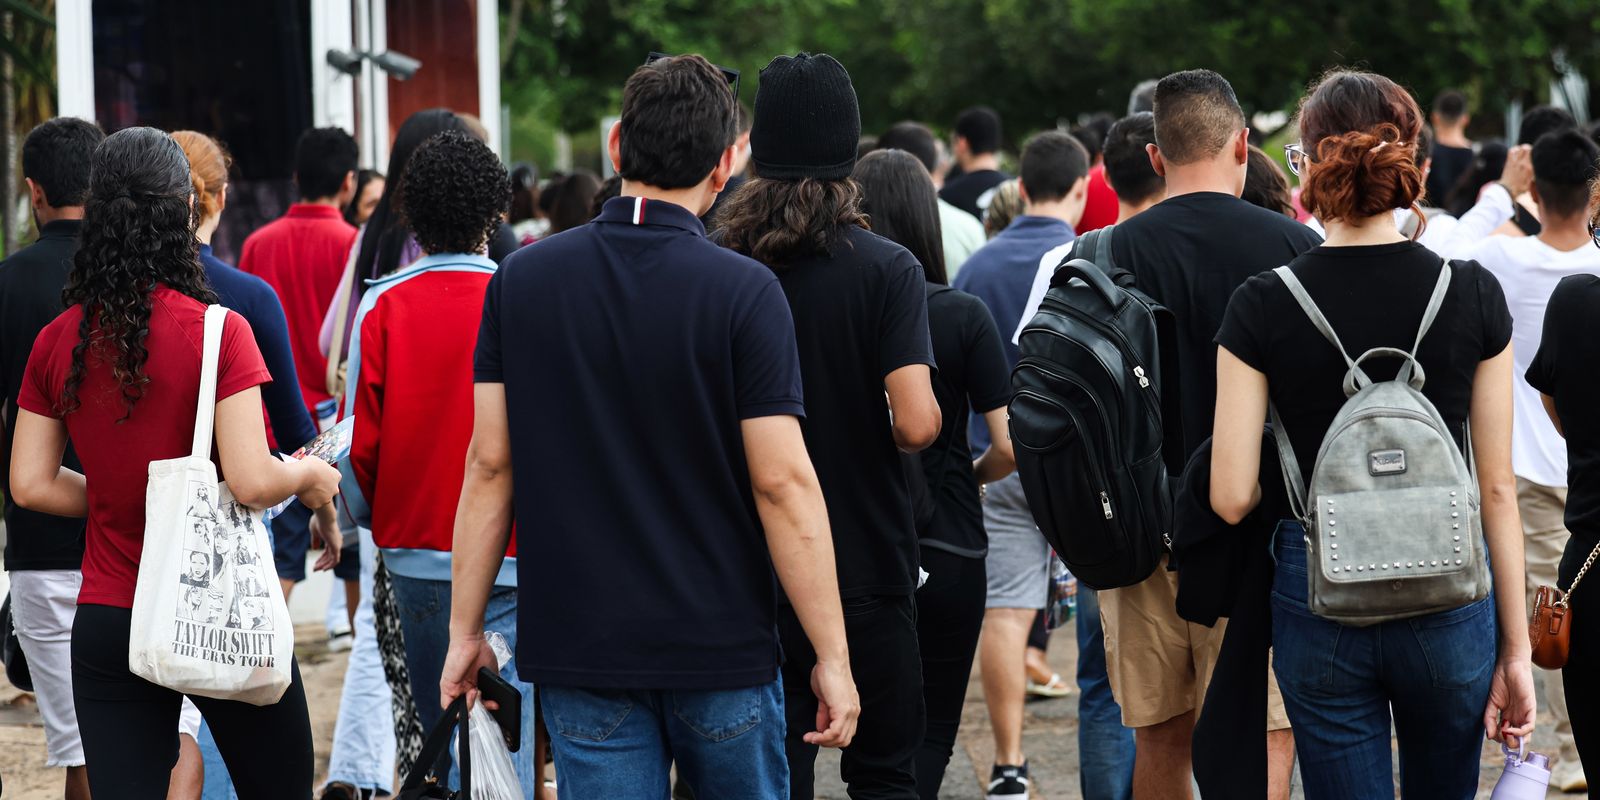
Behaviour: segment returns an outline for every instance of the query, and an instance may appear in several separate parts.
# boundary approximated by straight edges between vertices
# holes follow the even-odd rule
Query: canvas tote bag
[[[220,484],[211,458],[220,348],[227,309],[214,304],[206,310],[202,368],[192,450],[187,457],[151,462],[148,474],[145,535],[132,613],[129,666],[134,675],[185,694],[268,705],[278,701],[291,683],[292,624],[275,569],[261,511],[238,504],[224,482]]]

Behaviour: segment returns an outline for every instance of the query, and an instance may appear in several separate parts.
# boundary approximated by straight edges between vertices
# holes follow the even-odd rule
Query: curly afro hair
[[[501,223],[510,203],[511,187],[506,169],[485,143],[465,132],[448,131],[432,136],[408,160],[399,194],[399,204],[406,223],[425,253],[482,253],[486,243]]]

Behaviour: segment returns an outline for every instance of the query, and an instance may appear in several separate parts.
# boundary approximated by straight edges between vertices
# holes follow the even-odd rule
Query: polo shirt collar
[[[342,218],[342,213],[336,207],[313,203],[293,203],[288,210],[285,216],[299,218]]]
[[[638,197],[623,196],[610,199],[604,204],[596,222],[671,227],[681,229],[701,236],[705,236],[705,227],[699,218],[687,209],[669,202]]]
[[[377,286],[381,284],[392,283],[430,269],[454,266],[476,267],[494,272],[498,266],[496,262],[482,255],[458,253],[444,253],[446,254],[425,255],[406,267],[383,277],[366,281],[367,286]]]
[[[80,232],[82,225],[82,219],[58,219],[45,224],[39,228],[39,239],[52,238],[75,238]]]
[[[1033,215],[1023,215],[1016,217],[1008,226],[1005,232],[1044,232],[1071,235],[1073,231],[1072,227],[1065,222],[1056,218]]]

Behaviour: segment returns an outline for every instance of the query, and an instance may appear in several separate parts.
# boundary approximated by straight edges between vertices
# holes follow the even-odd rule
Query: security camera
[[[363,54],[354,51],[331,49],[326,52],[326,62],[340,72],[350,76],[355,76],[359,74]]]
[[[413,76],[423,64],[419,60],[395,51],[386,51],[382,53],[368,56],[375,65],[396,79],[402,81],[406,80]]]

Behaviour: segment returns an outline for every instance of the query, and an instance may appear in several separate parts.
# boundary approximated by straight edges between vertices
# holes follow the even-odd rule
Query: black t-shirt
[[[1474,158],[1474,152],[1472,148],[1455,147],[1441,144],[1435,144],[1431,153],[1432,165],[1426,184],[1426,201],[1429,206],[1442,207],[1447,202],[1450,194],[1464,173],[1470,168]]]
[[[954,206],[971,214],[981,222],[988,205],[989,198],[988,193],[1000,184],[1011,178],[1006,173],[995,170],[976,170],[950,179],[939,192],[939,197]]]
[[[933,365],[923,270],[914,257],[900,245],[852,226],[832,248],[832,254],[786,264],[777,273],[793,315],[804,389],[804,437],[828,506],[842,596],[911,594],[917,586],[917,541],[905,468],[893,438],[883,379],[898,368],[916,364]]]
[[[945,422],[936,442],[920,454],[923,474],[934,502],[933,517],[920,539],[921,544],[968,557],[983,557],[987,551],[987,541],[972,460],[967,446],[969,410],[981,414],[1007,405],[1011,395],[1009,372],[997,327],[985,304],[976,297],[941,285],[927,285],[928,316],[934,355],[939,367],[932,384]]]
[[[770,269],[705,240],[701,223],[689,210],[666,202],[619,196],[606,202],[596,220],[517,250],[488,282],[474,364],[475,382],[504,385],[516,507],[519,675],[533,683],[607,689],[728,689],[771,682],[779,673],[775,584],[746,464],[741,422],[750,418],[804,414],[798,357],[787,302]],[[439,502],[455,503],[453,487],[440,487]]]
[[[5,396],[4,435],[5,452],[9,454],[17,419],[17,401],[24,371],[38,333],[63,312],[62,295],[78,245],[79,220],[60,220],[43,225],[37,242],[0,263],[0,378]],[[76,570],[82,567],[85,521],[43,514],[18,507],[12,500],[9,491],[9,469],[0,469],[0,484],[6,487],[4,510],[7,532],[3,563],[8,571],[31,570]],[[62,463],[69,468],[82,471],[70,444]]]
[[[1227,194],[1204,192],[1173,196],[1116,227],[1111,252],[1118,266],[1133,273],[1138,287],[1175,313],[1178,328],[1179,386],[1185,461],[1212,434],[1216,392],[1214,339],[1234,291],[1250,277],[1285,264],[1321,242],[1316,233],[1300,223]]]
[[[1525,376],[1531,386],[1554,400],[1567,445],[1569,468],[1565,523],[1572,536],[1560,569],[1560,585],[1568,588],[1580,565],[1600,540],[1600,413],[1600,333],[1600,277],[1583,274],[1562,278],[1547,304],[1540,347]]]
[[[1268,378],[1270,398],[1280,414],[1307,482],[1322,440],[1346,398],[1342,386],[1348,368],[1343,357],[1316,329],[1278,276],[1268,273],[1251,278],[1235,294],[1215,341]],[[1374,347],[1391,347],[1411,352],[1422,316],[1439,276],[1441,258],[1414,241],[1386,245],[1315,248],[1289,264],[1353,358]],[[1435,320],[1416,355],[1425,372],[1424,395],[1434,404],[1460,446],[1464,436],[1475,372],[1480,363],[1503,352],[1510,342],[1512,322],[1503,292],[1494,275],[1473,261],[1454,262],[1451,285]],[[1395,358],[1373,358],[1361,366],[1373,381],[1392,380],[1401,365]]]

